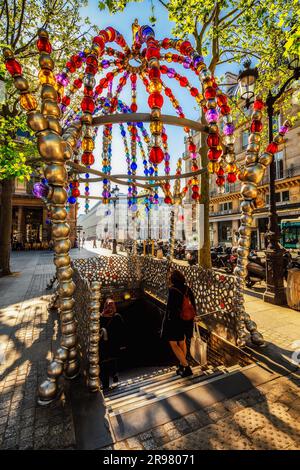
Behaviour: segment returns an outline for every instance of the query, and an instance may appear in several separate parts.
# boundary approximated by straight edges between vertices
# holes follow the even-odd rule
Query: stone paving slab
[[[0,449],[52,449],[75,448],[75,437],[71,410],[69,402],[64,395],[56,402],[47,407],[39,407],[36,402],[38,385],[45,377],[47,364],[57,346],[58,318],[54,312],[48,311],[47,307],[50,299],[49,292],[45,289],[54,271],[52,265],[37,265],[41,253],[17,253],[13,258],[13,270],[23,270],[18,275],[0,279],[0,342],[1,346],[0,355]]]

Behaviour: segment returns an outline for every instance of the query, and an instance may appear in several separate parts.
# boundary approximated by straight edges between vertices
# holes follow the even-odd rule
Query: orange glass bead
[[[56,81],[52,71],[51,71],[47,69],[41,69],[38,75],[39,80],[41,84],[56,85]]]
[[[37,107],[37,101],[34,96],[33,96],[29,93],[25,93],[20,96],[20,103],[21,107],[27,111],[31,111],[36,109]]]
[[[94,149],[94,142],[92,138],[93,137],[84,137],[82,141],[82,148],[85,152],[86,151],[92,152]]]

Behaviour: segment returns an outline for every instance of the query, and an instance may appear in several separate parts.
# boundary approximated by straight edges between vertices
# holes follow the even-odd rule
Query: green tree
[[[53,57],[58,67],[75,52],[84,48],[93,27],[88,19],[81,18],[80,8],[87,5],[87,0],[72,0],[68,1],[60,0],[1,0],[0,5],[0,47],[10,47],[13,51],[17,60],[21,62],[24,69],[24,75],[31,80],[33,92],[38,89],[37,75],[38,53],[36,46],[37,32],[40,27],[46,28],[49,32],[53,49]],[[3,59],[0,57],[0,85],[4,80],[4,85],[0,90],[4,98],[0,96],[0,173],[1,195],[0,232],[0,268],[3,274],[10,274],[10,256],[12,213],[12,197],[15,178],[29,178],[32,171],[31,165],[32,159],[37,163],[35,147],[33,138],[25,139],[21,142],[16,139],[18,130],[26,130],[26,120],[19,106],[19,96],[13,85],[13,80],[5,70]]]
[[[207,0],[203,1],[195,0],[159,0],[160,4],[169,11],[169,19],[175,23],[173,31],[175,37],[192,37],[195,48],[200,55],[206,56],[206,61],[212,74],[217,75],[217,66],[226,63],[240,63],[246,59],[252,59],[261,73],[257,89],[265,93],[267,89],[281,82],[289,73],[285,58],[288,52],[299,50],[299,5],[298,0],[275,0],[271,2],[267,0]],[[204,173],[201,177],[201,185],[202,201],[204,205],[204,228],[205,242],[200,252],[200,263],[206,267],[211,267],[209,233],[209,177]],[[106,0],[98,2],[100,10],[107,7],[113,14],[123,10],[130,2],[143,0]],[[207,149],[204,143],[200,150],[201,162],[203,167],[207,165]],[[201,120],[205,123],[203,114]]]

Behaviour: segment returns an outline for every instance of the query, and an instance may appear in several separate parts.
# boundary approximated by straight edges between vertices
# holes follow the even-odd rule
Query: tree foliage
[[[14,52],[16,59],[20,61],[23,67],[24,75],[28,78],[31,85],[31,91],[37,91],[39,86],[37,80],[38,54],[36,46],[37,32],[41,26],[48,30],[53,49],[53,57],[57,66],[62,66],[66,59],[77,51],[85,47],[93,27],[87,18],[82,19],[80,15],[80,8],[87,5],[87,0],[73,0],[69,1],[59,0],[1,0],[0,5],[0,47],[10,47]],[[33,139],[23,139],[22,143],[16,141],[16,135],[19,130],[26,131],[26,121],[19,106],[19,95],[15,89],[11,77],[6,71],[4,64],[3,57],[0,57],[0,79],[5,80],[5,101],[0,108],[0,179],[19,177],[29,177],[31,169],[28,165],[28,157],[35,152]]]

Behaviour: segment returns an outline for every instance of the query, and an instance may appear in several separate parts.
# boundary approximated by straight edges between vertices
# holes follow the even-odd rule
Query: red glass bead
[[[120,37],[117,38],[116,43],[122,47],[124,47],[126,44],[126,42],[123,36],[121,34]]]
[[[171,198],[169,197],[171,196],[167,196],[164,198],[164,202],[167,204],[171,204],[172,202]]]
[[[204,95],[206,99],[213,99],[216,95],[216,91],[213,87],[209,87],[205,90]]]
[[[93,154],[88,152],[85,152],[82,154],[81,161],[84,165],[88,165],[89,166],[94,164],[95,159]]]
[[[191,142],[188,147],[189,151],[189,152],[193,153],[196,152],[196,145],[192,142]]]
[[[130,107],[130,108],[132,112],[136,112],[137,110],[137,104],[136,103],[132,103]]]
[[[104,41],[107,42],[109,41],[109,34],[104,30],[100,30],[98,34],[98,36],[102,36]]]
[[[217,170],[217,175],[219,176],[223,176],[224,174],[225,173],[223,168],[219,168],[218,172]]]
[[[181,118],[185,118],[185,117],[184,113],[180,113],[179,116]]]
[[[171,89],[167,87],[166,87],[164,91],[166,95],[166,96],[171,97],[173,94]]]
[[[274,143],[276,142],[272,142],[268,144],[266,151],[270,153],[275,154],[277,151],[278,153],[278,148],[279,148],[278,144]]]
[[[152,93],[151,93],[148,99],[148,103],[150,108],[161,108],[164,102],[163,97],[160,93],[156,92]]]
[[[197,88],[193,87],[190,89],[191,96],[195,97],[199,95],[199,92]]]
[[[163,142],[167,142],[168,138],[168,137],[166,133],[162,133],[161,137]]]
[[[81,104],[81,108],[83,112],[87,112],[92,114],[94,111],[95,107],[93,99],[90,97],[85,96],[82,101]]]
[[[159,164],[163,161],[164,157],[164,154],[161,148],[159,147],[152,147],[150,153],[149,157],[149,161],[154,164]]]
[[[164,188],[168,191],[170,188],[170,183],[165,183],[164,186]]]
[[[66,64],[66,66],[71,73],[74,73],[76,69],[75,64],[73,62],[69,61]]]
[[[7,59],[6,63],[5,61],[5,66],[7,70],[12,76],[17,75],[21,75],[22,71],[22,68],[20,64],[16,59],[12,58],[11,59]]]
[[[229,105],[225,104],[220,107],[220,111],[222,115],[227,115],[229,114],[231,110]]]
[[[172,54],[172,59],[174,62],[178,62],[179,61],[179,57],[178,54]]]
[[[89,55],[86,60],[86,64],[91,65],[95,67],[99,66],[98,65],[98,62],[95,56],[91,55]]]
[[[193,192],[192,197],[193,200],[199,200],[200,198],[200,196],[198,192]]]
[[[221,176],[216,179],[216,184],[219,186],[223,186],[225,183],[225,177],[223,176]]]
[[[199,186],[197,185],[193,185],[192,188],[193,193],[194,192],[198,192],[199,188]]]
[[[116,32],[114,28],[112,27],[107,27],[105,30],[105,31],[107,34],[108,40],[109,42],[113,42],[115,40],[116,36]]]
[[[213,134],[209,134],[207,138],[207,145],[210,147],[217,147],[219,145],[220,139],[218,134],[216,133],[211,133]]]
[[[262,100],[255,100],[253,106],[254,110],[262,110],[264,108],[264,104]]]
[[[162,42],[162,46],[164,49],[168,49],[170,44],[170,40],[168,38],[164,38]]]
[[[76,188],[72,190],[72,196],[74,197],[78,197],[80,196],[80,192],[79,189]]]
[[[87,96],[92,97],[93,95],[93,90],[94,89],[90,88],[85,87],[84,90],[84,95]]]
[[[78,78],[74,80],[73,84],[76,88],[80,89],[78,88],[81,88],[82,84],[83,83],[81,79]]]
[[[137,79],[137,75],[134,73],[130,75],[130,79],[132,83],[136,83]]]
[[[119,83],[121,86],[124,86],[126,83],[127,80],[124,76],[120,78]]]
[[[185,55],[189,55],[189,54],[192,50],[193,49],[190,42],[188,41],[183,41],[181,44],[179,49],[181,54]]]
[[[191,166],[191,171],[195,172],[196,171],[199,169],[198,165],[195,164]]]
[[[66,106],[69,106],[71,100],[69,96],[67,95],[65,95],[62,99],[62,104]]]
[[[82,64],[83,60],[82,59],[79,55],[73,55],[71,58],[71,62],[73,62],[76,68],[79,68]]]
[[[154,67],[149,70],[149,78],[152,80],[156,79],[160,79],[161,73],[160,74],[160,69],[155,67]]]
[[[72,183],[72,187],[75,188],[79,188],[79,181],[73,181]]]
[[[214,160],[218,160],[221,156],[223,152],[222,149],[214,148],[215,147],[208,149],[208,159],[212,161]]]
[[[217,96],[217,103],[220,108],[223,105],[227,104],[227,99],[226,95],[222,94]]]
[[[96,75],[97,71],[97,67],[91,65],[87,65],[85,69],[85,73],[88,74]]]
[[[118,103],[118,99],[115,97],[114,96],[111,100],[111,107],[112,109],[116,108],[116,107]]]
[[[180,77],[179,82],[182,87],[186,87],[188,84],[188,80],[185,76],[181,76],[183,77]]]
[[[42,37],[38,39],[37,43],[37,47],[40,52],[45,52],[49,54],[52,52],[52,47],[48,39],[43,37]]]
[[[228,173],[227,178],[228,183],[235,183],[237,178],[235,173]]]
[[[261,132],[261,131],[263,127],[263,125],[261,121],[259,120],[253,120],[251,124],[250,129],[251,133],[257,132]]]
[[[146,57],[148,60],[154,57],[159,58],[160,56],[160,50],[158,48],[150,47],[146,49]]]
[[[160,68],[161,73],[166,74],[168,71],[168,67],[166,65],[162,65]]]

